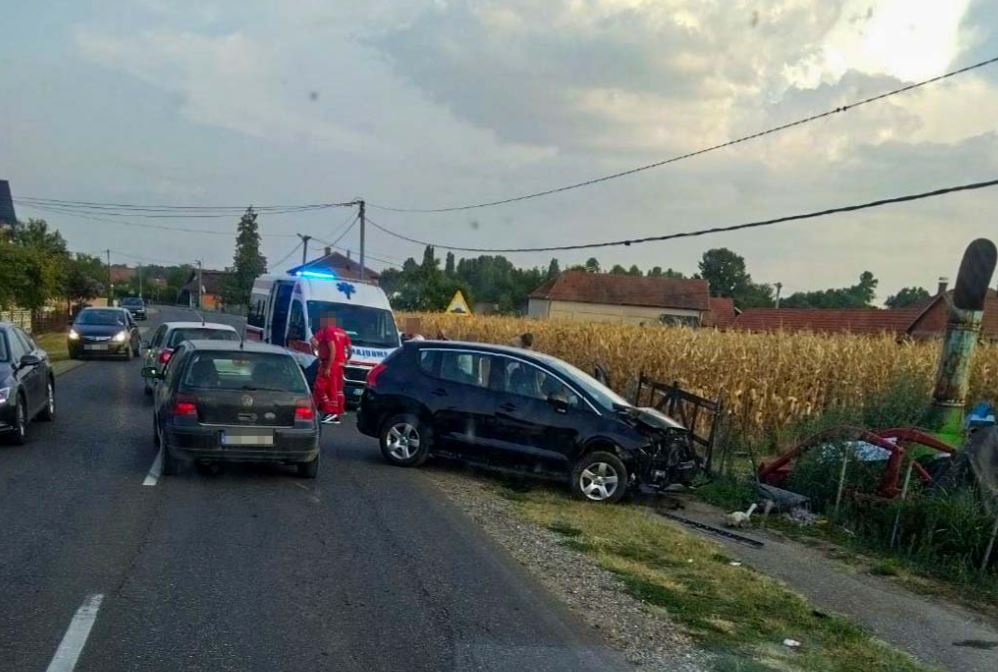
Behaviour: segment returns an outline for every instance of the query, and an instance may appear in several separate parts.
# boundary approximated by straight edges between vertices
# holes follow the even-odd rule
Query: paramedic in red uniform
[[[312,343],[319,359],[319,368],[313,387],[313,399],[322,417],[321,422],[325,424],[338,424],[340,415],[345,412],[344,378],[344,365],[351,355],[351,343],[346,331],[337,325],[334,317],[321,317],[320,328],[313,337]]]

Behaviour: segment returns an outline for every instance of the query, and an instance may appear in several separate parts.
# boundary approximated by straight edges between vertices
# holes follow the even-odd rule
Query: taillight
[[[314,406],[310,400],[299,400],[295,409],[295,421],[310,421],[314,420],[316,415]]]
[[[373,389],[376,387],[378,377],[387,369],[387,365],[384,363],[380,363],[371,370],[368,375],[366,381],[366,387]]]
[[[175,398],[173,408],[173,416],[197,417],[197,400],[194,396],[178,394]]]
[[[162,365],[164,365],[168,363],[172,356],[172,349],[165,349],[160,353],[158,362]]]

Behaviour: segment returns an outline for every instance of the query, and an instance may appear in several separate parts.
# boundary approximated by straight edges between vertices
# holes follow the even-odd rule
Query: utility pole
[[[113,303],[113,295],[112,274],[111,270],[110,249],[106,249],[107,261],[108,289],[108,294],[107,305],[110,307]]]
[[[300,234],[296,234],[302,241],[303,245],[302,256],[302,265],[306,264],[307,262],[308,245],[309,241],[312,237],[309,235],[305,235],[298,233]]]
[[[138,292],[139,298],[143,298],[142,275],[141,264],[137,265],[138,287]]]
[[[200,311],[202,307],[202,293],[203,289],[202,280],[202,260],[196,260],[197,266],[197,307]]]
[[[360,238],[360,255],[359,259],[360,267],[359,273],[361,281],[365,280],[365,255],[366,205],[364,200],[358,200],[359,210]]]
[[[776,289],[775,298],[775,308],[779,310],[780,302],[780,296],[782,288],[782,283],[777,281],[774,285]]]

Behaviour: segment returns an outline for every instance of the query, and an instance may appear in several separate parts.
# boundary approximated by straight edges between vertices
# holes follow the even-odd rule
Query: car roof
[[[193,351],[205,351],[240,352],[275,354],[291,357],[290,353],[284,348],[254,341],[242,341],[240,345],[235,345],[235,341],[202,340],[200,339],[190,340],[185,342]]]
[[[80,312],[81,315],[84,312],[107,311],[113,311],[122,312],[126,309],[120,307],[112,306],[90,306],[83,308]]]
[[[421,348],[431,347],[441,349],[473,349],[496,354],[500,354],[523,358],[531,358],[538,361],[558,363],[564,361],[556,357],[536,351],[517,347],[498,344],[465,341],[443,340],[427,340],[413,341],[406,341],[406,346]]]
[[[174,322],[164,322],[161,326],[166,326],[169,330],[184,328],[198,328],[222,330],[229,330],[238,333],[236,329],[230,325],[208,322],[203,323],[199,321],[176,321]]]

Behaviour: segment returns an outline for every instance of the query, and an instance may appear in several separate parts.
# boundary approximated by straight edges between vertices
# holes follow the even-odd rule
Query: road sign
[[[446,309],[445,312],[452,314],[463,315],[467,316],[471,315],[471,310],[461,291],[457,290]]]

